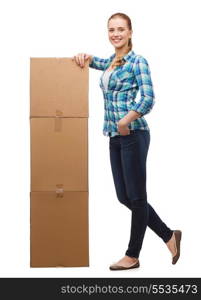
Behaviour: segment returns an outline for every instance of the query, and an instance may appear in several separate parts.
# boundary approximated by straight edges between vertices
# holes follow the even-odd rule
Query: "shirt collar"
[[[128,53],[123,56],[124,61],[125,60],[129,60],[131,56],[135,55],[135,52],[131,49]],[[115,53],[110,56],[110,60],[112,60],[115,56],[116,54]]]

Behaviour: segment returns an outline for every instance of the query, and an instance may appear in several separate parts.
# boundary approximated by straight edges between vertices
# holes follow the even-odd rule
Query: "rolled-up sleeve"
[[[140,91],[140,98],[138,102],[137,103],[133,103],[131,110],[134,110],[141,114],[141,116],[142,116],[149,113],[153,107],[155,103],[155,96],[153,88],[153,84],[152,82],[150,69],[147,61],[144,57],[140,55],[137,59],[133,69],[136,79],[138,87]]]
[[[89,63],[89,67],[100,70],[105,70],[105,68],[106,68],[109,61],[109,59],[105,59],[97,57],[98,56],[93,56],[90,65]]]

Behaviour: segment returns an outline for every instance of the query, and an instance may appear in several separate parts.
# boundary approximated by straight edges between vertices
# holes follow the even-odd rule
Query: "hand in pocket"
[[[118,131],[120,134],[121,135],[125,136],[123,135],[129,135],[130,133],[130,129],[127,127],[129,126],[122,123],[119,121],[117,125],[118,129]]]

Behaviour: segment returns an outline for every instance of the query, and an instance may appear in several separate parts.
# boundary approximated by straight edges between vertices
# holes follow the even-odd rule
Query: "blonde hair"
[[[112,18],[119,17],[120,17],[126,20],[127,22],[127,23],[129,30],[132,30],[132,27],[131,20],[126,14],[122,13],[114,13],[116,14],[111,15],[109,19],[108,20],[108,24],[109,26],[109,22]],[[118,56],[115,57],[115,61],[112,63],[112,67],[123,65],[126,62],[123,59],[123,57],[126,53],[124,55]],[[128,42],[128,47],[127,54],[131,49],[132,51],[132,39],[130,38]]]

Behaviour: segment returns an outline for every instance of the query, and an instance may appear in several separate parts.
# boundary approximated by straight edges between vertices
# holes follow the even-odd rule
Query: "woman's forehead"
[[[109,28],[118,27],[127,27],[127,21],[124,19],[119,17],[117,18],[113,18],[109,21],[108,26]]]

